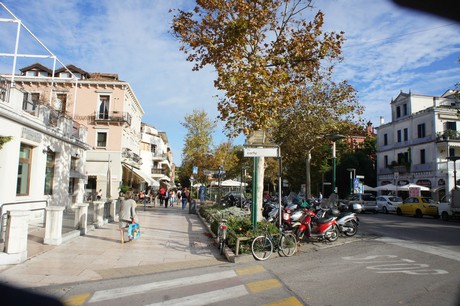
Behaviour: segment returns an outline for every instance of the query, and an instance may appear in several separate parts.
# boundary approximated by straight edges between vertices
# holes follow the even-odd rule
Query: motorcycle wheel
[[[327,240],[331,242],[333,242],[337,240],[339,236],[339,231],[336,225],[334,225],[329,231]]]
[[[357,232],[358,228],[358,224],[354,221],[352,219],[345,224],[345,227],[347,227],[347,229],[345,229],[344,233],[346,236],[350,237],[354,236]]]

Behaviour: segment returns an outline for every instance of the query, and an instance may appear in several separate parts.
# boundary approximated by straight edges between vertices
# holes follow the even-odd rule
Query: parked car
[[[404,200],[402,204],[397,207],[397,215],[414,215],[417,217],[421,217],[424,215],[430,215],[436,218],[439,218],[438,209],[438,204],[428,197],[409,197]]]
[[[352,194],[346,197],[345,203],[349,206],[351,206],[356,203],[361,204],[362,208],[362,213],[368,212],[370,211],[376,213],[378,212],[378,208],[375,196],[373,194],[367,193],[362,194],[358,193],[359,194]]]
[[[386,214],[391,212],[396,213],[396,210],[399,205],[403,203],[402,197],[384,195],[386,196],[378,196],[376,199],[378,210],[381,211]]]
[[[239,207],[241,206],[241,202],[245,203],[246,198],[243,193],[242,193],[238,191],[230,191],[221,197],[221,201],[222,205],[227,206],[235,206]]]

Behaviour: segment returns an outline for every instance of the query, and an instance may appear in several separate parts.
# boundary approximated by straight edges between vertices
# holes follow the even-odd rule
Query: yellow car
[[[439,218],[438,211],[438,204],[428,197],[409,197],[404,200],[402,204],[399,205],[396,211],[398,215],[414,215],[421,218],[424,215],[430,215],[436,218]]]

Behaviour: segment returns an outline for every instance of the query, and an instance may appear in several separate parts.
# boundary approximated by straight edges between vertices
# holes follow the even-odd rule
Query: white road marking
[[[425,245],[410,241],[391,238],[386,237],[382,237],[375,240],[395,245],[402,247],[408,248],[431,254],[458,261],[460,261],[460,253],[455,251],[440,247],[436,246]]]
[[[165,289],[189,285],[197,284],[230,278],[237,276],[235,271],[231,270],[229,271],[223,271],[196,276],[186,277],[178,279],[156,282],[110,289],[106,290],[96,291],[88,302],[91,303],[107,300],[111,300],[122,297],[145,293],[151,290],[160,289]]]
[[[149,306],[171,305],[190,306],[197,306],[206,305],[219,302],[230,299],[232,299],[243,296],[249,294],[248,289],[243,285],[236,286],[227,288],[194,295],[185,297],[152,304],[148,305]]]

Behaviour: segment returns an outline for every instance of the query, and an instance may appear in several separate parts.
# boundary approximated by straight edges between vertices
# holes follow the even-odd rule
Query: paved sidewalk
[[[139,206],[137,210],[139,222],[141,229],[141,238],[124,244],[120,243],[120,235],[117,222],[109,223],[100,228],[90,231],[84,236],[77,237],[58,246],[42,246],[39,254],[18,265],[8,266],[0,266],[0,281],[23,287],[35,287],[107,279],[132,275],[139,275],[157,272],[220,264],[228,261],[220,255],[206,227],[197,215],[188,213],[188,207],[184,210],[177,206],[167,208],[161,207],[148,207],[145,212],[143,206]]]

